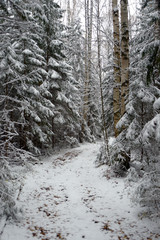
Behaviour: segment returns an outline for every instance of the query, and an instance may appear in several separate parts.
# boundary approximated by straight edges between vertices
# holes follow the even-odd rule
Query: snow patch
[[[79,240],[83,239],[90,240],[134,239],[138,240],[145,239],[158,239],[160,236],[158,223],[148,220],[138,218],[137,214],[139,209],[131,204],[125,188],[124,179],[114,178],[108,178],[110,169],[105,165],[95,169],[95,161],[97,152],[100,147],[100,143],[92,144],[86,143],[77,148],[62,150],[58,153],[45,159],[38,164],[34,166],[34,171],[27,174],[21,194],[19,198],[19,204],[23,202],[24,208],[24,218],[19,222],[11,223],[8,221],[0,240],[25,240],[52,239]],[[106,174],[104,178],[104,171]]]
[[[155,101],[153,106],[156,111],[160,110],[160,96],[157,100],[156,98],[156,101]]]
[[[116,141],[116,138],[114,137],[110,137],[109,140],[108,144],[110,145],[108,146],[113,146]]]

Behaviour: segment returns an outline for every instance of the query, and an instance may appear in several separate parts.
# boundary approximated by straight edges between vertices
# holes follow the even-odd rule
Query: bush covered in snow
[[[126,150],[123,146],[120,141],[119,141],[115,138],[111,137],[110,139],[109,137],[108,150],[107,149],[106,144],[103,144],[101,147],[97,156],[96,165],[99,166],[105,164],[109,165],[116,174],[117,175],[121,176],[125,176],[128,169],[129,169],[130,165],[130,157]],[[109,150],[109,154],[108,152]]]
[[[13,186],[12,181],[11,172],[7,162],[1,159],[0,160],[0,207],[0,218],[4,215],[6,215],[8,217],[16,217],[17,213],[17,210],[14,196],[15,192],[15,190]]]

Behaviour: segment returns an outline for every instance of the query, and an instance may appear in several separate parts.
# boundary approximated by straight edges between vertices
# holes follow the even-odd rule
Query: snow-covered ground
[[[24,215],[20,222],[7,222],[2,235],[1,240],[29,240],[33,239],[48,240],[79,240],[83,239],[90,240],[121,240],[125,239],[134,240],[149,240],[160,239],[160,229],[157,223],[150,220],[138,218],[138,207],[132,206],[125,189],[124,179],[104,177],[104,172],[108,171],[106,165],[95,169],[95,161],[98,150],[100,146],[99,143],[93,144],[88,143],[73,149],[64,151],[57,154],[44,160],[42,164],[34,165],[34,171],[29,173],[24,180],[24,185],[19,198],[19,204],[23,205]]]

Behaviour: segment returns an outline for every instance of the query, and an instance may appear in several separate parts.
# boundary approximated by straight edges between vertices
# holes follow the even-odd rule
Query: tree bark
[[[76,0],[73,0],[73,7],[71,15],[71,22],[74,22],[76,15],[76,7],[77,3]]]
[[[106,123],[105,119],[104,102],[103,92],[102,79],[102,72],[101,55],[101,47],[100,30],[100,6],[99,1],[101,0],[97,0],[97,49],[98,65],[98,72],[100,87],[101,106],[102,118],[102,122],[104,138],[106,148],[106,152],[108,156],[108,158],[110,158],[108,142],[108,136]]]
[[[113,54],[114,60],[114,79],[113,98],[113,103],[114,121],[114,129],[115,137],[117,137],[119,133],[117,128],[116,127],[117,122],[120,120],[121,114],[121,87],[121,73],[120,66],[121,68],[120,53],[120,39],[119,34],[120,36],[119,23],[119,12],[118,7],[117,0],[112,0],[112,7],[113,25],[113,30],[114,48]]]
[[[68,27],[70,25],[71,21],[71,11],[70,4],[70,0],[68,0],[67,3],[67,21]]]
[[[93,0],[90,0],[90,9],[89,18],[88,23],[89,21],[88,37],[88,121],[87,121],[89,128],[91,124],[90,117],[90,96],[91,92],[89,91],[91,91],[90,87],[91,89],[92,73],[91,67],[92,63],[92,36],[93,20]]]
[[[89,1],[90,0],[85,0],[85,75],[84,90],[84,94],[83,113],[83,117],[85,122],[89,125],[89,102],[90,90],[91,72],[91,63],[92,53],[91,55],[92,49],[92,27],[93,9],[93,0]]]
[[[88,21],[88,17],[89,13],[88,12],[89,4],[89,0],[85,0],[85,73],[84,88],[84,92],[83,109],[83,117],[84,121],[87,121],[88,104],[88,87],[89,89],[88,83],[89,85],[88,76],[88,25],[89,25]],[[84,130],[84,125],[83,123],[82,130],[83,132]]]
[[[126,105],[128,101],[129,91],[129,32],[128,13],[128,0],[121,0],[121,117],[123,116],[126,110]]]

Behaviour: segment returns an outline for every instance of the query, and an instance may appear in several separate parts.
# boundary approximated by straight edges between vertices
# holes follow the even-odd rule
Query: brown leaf
[[[30,226],[27,228],[31,231],[34,231],[34,229]]]
[[[54,198],[60,198],[60,196],[58,196],[54,195]]]
[[[62,239],[61,233],[58,233],[57,236],[59,239]]]
[[[48,212],[47,211],[47,210],[42,211],[45,212],[47,216],[48,216],[52,215]]]
[[[45,235],[46,233],[46,231],[41,227],[38,229],[40,230],[40,234]]]
[[[33,232],[35,233],[32,233],[33,237],[37,236],[37,233]]]
[[[34,226],[35,230],[38,230],[40,228],[38,226]]]
[[[129,240],[129,237],[125,234],[123,238]]]
[[[110,228],[108,223],[107,223],[103,225],[105,226],[102,227],[102,230],[105,230],[113,232],[115,232]]]

